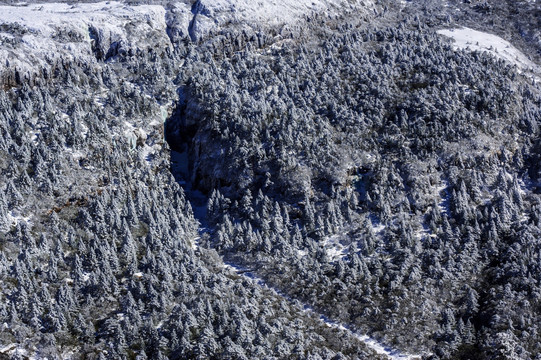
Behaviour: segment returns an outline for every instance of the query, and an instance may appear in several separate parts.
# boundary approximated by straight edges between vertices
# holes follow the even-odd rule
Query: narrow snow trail
[[[396,350],[382,344],[367,335],[362,335],[342,324],[332,321],[325,316],[319,313],[307,304],[302,304],[304,312],[316,315],[322,323],[329,327],[342,330],[361,341],[378,354],[386,356],[391,360],[415,360],[423,358],[419,355],[404,354]],[[269,285],[261,278],[256,275],[250,270],[234,264],[224,262],[224,269],[228,269],[240,276],[246,277],[258,285],[272,291],[292,304],[298,302],[292,299],[281,291]]]

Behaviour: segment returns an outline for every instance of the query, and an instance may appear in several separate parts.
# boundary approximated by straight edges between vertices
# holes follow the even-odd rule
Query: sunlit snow
[[[324,240],[323,245],[325,249],[326,253],[328,257],[331,261],[335,261],[343,258],[346,254],[347,247],[345,247],[340,243],[340,239],[341,239],[340,235],[335,235],[328,237]]]
[[[464,27],[465,28],[447,29],[442,29],[437,31],[439,34],[453,39],[455,48],[460,49],[469,49],[473,51],[485,51],[497,57],[517,66],[521,71],[531,71],[535,74],[535,78],[539,81],[541,72],[540,67],[529,59],[519,50],[507,41],[495,35],[479,31]]]
[[[32,218],[32,215],[25,216],[21,214],[16,210],[11,210],[7,215],[7,222],[13,226],[15,226],[20,223],[23,222],[30,223],[30,219]]]
[[[452,213],[450,212],[449,197],[448,190],[449,186],[448,181],[442,178],[441,185],[436,188],[437,194],[440,198],[441,200],[438,204],[438,206],[442,215],[445,214],[449,215]]]
[[[128,6],[120,2],[110,2],[86,3],[53,3],[33,4],[22,6],[16,6],[0,5],[0,24],[17,24],[21,29],[20,41],[14,50],[4,46],[0,50],[0,63],[15,66],[20,70],[32,72],[38,70],[37,64],[44,66],[49,61],[62,55],[64,59],[91,59],[91,45],[92,41],[89,30],[91,25],[105,34],[110,41],[119,41],[128,42],[125,26],[129,24],[137,27],[138,33],[143,35],[137,37],[137,43],[146,43],[145,35],[154,32],[159,35],[162,42],[166,45],[169,41],[166,34],[165,9],[158,5],[148,5]],[[54,39],[59,36],[67,36],[66,41],[58,41]],[[2,37],[8,37],[3,33]]]
[[[346,4],[356,3],[337,0],[306,0],[284,1],[273,0],[256,2],[249,0],[214,0],[200,2],[212,13],[211,16],[227,19],[236,18],[239,20],[247,20],[257,22],[264,22],[270,25],[285,23],[292,23],[296,20],[301,19],[303,15],[324,11],[331,14],[338,14],[344,11]],[[367,8],[373,6],[373,0],[366,0],[362,1],[358,1],[357,4]]]

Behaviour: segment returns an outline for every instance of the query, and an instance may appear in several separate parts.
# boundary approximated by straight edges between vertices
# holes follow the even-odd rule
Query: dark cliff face
[[[112,3],[85,20],[85,27],[47,25],[38,32],[28,25],[0,23],[0,54],[10,61],[1,71],[3,88],[0,92],[0,325],[0,356],[99,358],[323,358],[388,358],[358,334],[368,334],[384,345],[408,353],[443,359],[533,359],[539,350],[540,217],[538,124],[541,118],[541,91],[529,72],[484,53],[456,50],[449,39],[436,34],[443,27],[456,27],[476,16],[486,22],[499,11],[488,13],[461,3],[450,9],[435,1],[379,2],[370,11],[310,14],[293,24],[248,23],[242,14],[206,2],[165,4],[161,7],[117,7]],[[23,36],[30,35],[54,46],[51,50]]]

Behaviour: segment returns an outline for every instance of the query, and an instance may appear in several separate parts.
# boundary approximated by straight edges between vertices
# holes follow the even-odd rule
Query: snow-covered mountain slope
[[[255,27],[281,27],[294,24],[315,13],[321,13],[333,16],[352,11],[365,14],[374,6],[371,0],[350,2],[339,0],[263,1],[255,4],[245,0],[224,0],[214,1],[205,0],[192,3],[182,2],[132,6],[122,2],[113,1],[90,3],[57,3],[23,4],[16,6],[0,5],[0,64],[5,65],[0,68],[0,79],[10,78],[7,82],[15,82],[16,78],[31,81],[44,70],[49,71],[59,61],[93,62],[106,59],[136,49],[163,49],[171,47],[171,41],[187,40],[200,41],[226,26]]]
[[[541,145],[538,141],[541,127],[540,88],[501,59],[461,49],[470,41],[528,69],[527,58],[502,40],[467,30],[455,47],[436,30],[467,25],[435,8],[440,1],[271,0],[258,2],[201,0],[110,2],[68,4],[40,0],[40,5],[0,6],[0,263],[0,357],[21,355],[38,358],[216,358],[411,359],[429,354],[434,359],[473,358],[524,358],[541,352],[541,342],[533,324],[541,323],[539,292]],[[222,262],[239,265],[228,271]]]
[[[361,14],[372,8],[374,4],[372,0],[345,1],[341,0],[314,0],[282,1],[275,0],[267,1],[233,0],[203,0],[196,2],[192,8],[194,14],[194,18],[191,24],[192,38],[204,36],[214,29],[229,23],[243,24],[245,26],[255,25],[262,26],[274,26],[293,25],[308,16],[318,13],[325,13],[330,16],[342,15],[347,12],[355,11]]]
[[[262,22],[272,25],[277,24],[290,23],[294,22],[311,13],[325,12],[331,15],[335,15],[360,6],[366,8],[373,6],[373,0],[365,0],[349,2],[341,0],[314,0],[280,1],[276,0],[264,1],[234,0],[204,0],[199,2],[203,7],[210,11],[210,17],[214,14],[216,18],[226,20],[227,17],[250,22]]]
[[[121,358],[125,357],[154,358],[201,358],[264,358],[267,353],[279,358],[293,358],[293,350],[314,358],[331,358],[342,352],[349,358],[378,359],[378,355],[350,334],[329,327],[271,293],[221,270],[205,249],[197,249],[196,222],[191,204],[186,203],[184,193],[169,171],[169,152],[163,137],[163,121],[168,118],[177,94],[176,76],[184,70],[187,49],[197,52],[201,47],[190,43],[190,34],[199,34],[190,24],[199,11],[188,4],[129,6],[119,2],[48,4],[0,7],[0,71],[4,81],[0,88],[0,357],[57,358]],[[216,315],[241,314],[241,322],[222,321],[229,329],[211,324],[197,335],[187,327],[179,326],[185,318],[195,326],[206,323],[190,313],[196,309],[201,316],[207,316],[216,309]],[[15,261],[28,245],[33,248],[39,235],[41,249],[35,263],[26,255],[24,269],[40,269],[28,275],[33,280],[15,285]],[[287,336],[266,327],[254,346],[247,346],[242,338],[253,335],[265,317],[275,328],[289,332]],[[234,288],[259,294],[235,297],[227,306],[227,295]],[[27,294],[33,294],[34,320],[30,326],[27,317]],[[71,303],[61,310],[55,294],[66,290]],[[132,259],[118,258],[119,248],[134,250]],[[274,305],[289,308],[287,318],[273,309]],[[262,316],[249,314],[255,306],[259,310],[273,312]],[[100,254],[99,263],[87,263],[87,258]],[[254,327],[245,327],[247,317],[254,318]],[[108,286],[102,275],[104,270],[114,285]],[[167,290],[160,288],[170,280],[176,283]],[[151,310],[151,297],[161,301]],[[235,336],[232,327],[238,324],[241,334]],[[144,283],[132,300],[131,291]],[[104,340],[114,334],[121,335],[117,340]],[[195,349],[200,344],[209,344],[209,349]],[[64,321],[50,321],[57,313]],[[301,332],[299,319],[306,322]],[[99,226],[100,236],[92,236]],[[38,280],[46,272],[49,279]]]
[[[452,38],[456,49],[469,49],[473,51],[485,51],[496,57],[504,60],[518,67],[523,72],[533,73],[536,80],[539,82],[541,74],[541,68],[533,62],[524,54],[510,43],[499,36],[475,30],[470,28],[465,27],[454,29],[444,29],[437,31],[441,35]]]
[[[131,47],[136,44],[139,48],[156,47],[164,48],[171,45],[166,33],[165,10],[162,6],[147,5],[135,6],[127,6],[119,2],[101,2],[97,3],[72,4],[58,3],[36,4],[21,6],[0,6],[0,62],[6,65],[6,69],[15,68],[19,71],[21,77],[29,77],[61,58],[64,62],[73,61],[96,61],[95,57],[102,58]]]

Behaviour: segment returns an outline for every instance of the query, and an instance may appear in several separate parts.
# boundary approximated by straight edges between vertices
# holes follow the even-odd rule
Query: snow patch
[[[449,187],[447,180],[442,179],[441,184],[441,185],[436,188],[437,193],[439,198],[441,199],[439,203],[438,202],[438,206],[442,215],[447,214],[449,217],[451,213],[449,201],[449,195],[447,190]]]
[[[0,39],[14,39],[15,37],[11,34],[10,33],[0,32]]]
[[[168,106],[160,106],[160,115],[159,117],[155,117],[149,124],[150,127],[163,126],[170,114],[169,112],[173,105],[171,104],[166,105]]]
[[[199,236],[194,238],[190,240],[190,245],[193,251],[199,248],[199,244],[200,238]]]
[[[419,229],[415,231],[413,235],[417,240],[421,240],[427,236],[435,237],[435,235],[430,233],[429,229],[423,224]]]
[[[298,256],[302,258],[303,257],[307,255],[307,251],[303,250],[301,250],[297,249],[297,252]]]
[[[400,0],[400,5],[402,9],[409,5],[410,1],[408,0]]]
[[[84,138],[82,139],[86,139],[89,131],[88,127],[84,124],[81,124],[81,130],[82,128],[81,136]]]
[[[138,154],[140,155],[142,159],[144,159],[149,166],[152,166],[153,156],[157,149],[146,144],[145,144]]]
[[[18,344],[13,343],[13,344],[8,345],[0,349],[0,354],[5,354],[13,356],[13,357],[18,356],[23,357],[21,358],[35,359],[35,357],[33,356],[28,356],[28,352],[26,349],[18,348]]]
[[[454,39],[454,49],[469,49],[473,51],[483,51],[517,66],[520,70],[534,73],[534,80],[541,81],[540,75],[541,71],[540,67],[529,59],[520,51],[507,41],[495,35],[479,31],[464,27],[465,28],[447,29],[442,29],[437,31],[438,34]]]
[[[377,222],[379,223],[373,223],[373,230],[375,234],[379,235],[385,230],[386,226],[381,223]]]
[[[518,179],[518,186],[519,184],[518,190],[519,194],[522,199],[527,196],[527,191],[529,191],[526,184],[523,179]],[[519,221],[522,223],[526,223],[529,219],[529,215],[527,211],[523,211],[521,214]]]
[[[98,104],[98,107],[103,108],[105,104],[104,99],[100,97],[96,97],[94,98],[94,102],[97,106]]]
[[[16,349],[17,345],[18,344],[10,344],[0,349],[0,353],[5,354]]]
[[[362,341],[366,344],[377,353],[381,355],[387,356],[390,360],[420,360],[421,356],[418,355],[402,354],[399,352],[383,345],[375,340],[366,335],[358,336],[356,337]]]
[[[326,251],[327,256],[331,261],[335,261],[344,258],[346,254],[347,247],[343,246],[340,242],[341,236],[336,234],[326,238],[323,242],[323,245]]]
[[[29,131],[28,134],[30,138],[30,141],[35,145],[37,145],[38,141],[38,138],[41,133],[39,130],[32,130],[34,131]]]
[[[72,154],[71,155],[74,160],[78,160],[85,157],[85,154],[80,150],[67,149],[68,152]]]
[[[21,214],[16,210],[11,210],[7,215],[7,223],[12,225],[10,226],[15,226],[20,223],[22,222],[26,222],[27,224],[31,224],[30,220],[32,217],[32,215],[25,216]]]

